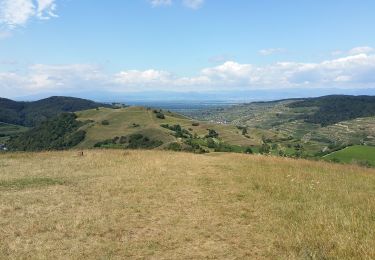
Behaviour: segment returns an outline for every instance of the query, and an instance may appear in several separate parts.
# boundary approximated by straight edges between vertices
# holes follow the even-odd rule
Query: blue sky
[[[0,0],[0,96],[15,97],[39,94],[70,94],[95,91],[99,92],[118,93],[161,91],[172,92],[229,92],[253,90],[308,89],[370,89],[375,88],[375,1],[365,0],[261,0],[105,0]]]

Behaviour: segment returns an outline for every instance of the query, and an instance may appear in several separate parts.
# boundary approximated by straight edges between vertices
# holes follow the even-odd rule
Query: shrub
[[[329,161],[336,163],[340,163],[341,162],[340,159],[336,158],[333,158]]]
[[[94,145],[95,148],[99,148],[105,146],[115,144],[115,143],[113,139],[106,139],[106,140],[99,142]]]
[[[161,119],[165,119],[165,115],[161,112],[157,112],[156,115],[157,118]]]
[[[193,122],[192,125],[193,126],[199,126],[201,124],[197,122]]]
[[[167,148],[168,150],[177,151],[181,151],[182,149],[182,148],[181,144],[180,144],[176,142],[169,144]]]
[[[127,144],[126,148],[131,149],[152,149],[157,147],[163,144],[164,143],[158,140],[153,140],[146,136],[144,136],[141,134],[134,134],[127,137],[127,141],[128,145]]]
[[[216,138],[220,135],[213,129],[208,129],[209,132],[206,136],[206,138]]]
[[[245,149],[244,153],[249,154],[253,154],[253,150],[249,147]]]
[[[216,148],[216,144],[214,140],[212,138],[208,138],[207,141],[207,147],[210,148]]]
[[[370,168],[374,166],[371,164],[372,163],[366,160],[356,160],[353,162],[360,166],[368,168]]]
[[[100,123],[105,126],[106,126],[110,124],[108,120],[104,120]]]
[[[270,152],[270,146],[268,144],[264,144],[260,147],[259,152],[259,153],[264,154],[269,154]]]
[[[235,152],[235,150],[233,146],[226,144],[221,143],[219,144],[215,147],[215,152]]]

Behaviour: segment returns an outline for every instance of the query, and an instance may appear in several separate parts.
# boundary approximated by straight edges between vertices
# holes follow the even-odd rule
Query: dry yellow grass
[[[352,166],[345,166],[318,162],[236,154],[213,154],[201,155],[155,151],[100,151],[90,150],[81,158],[73,151],[65,152],[0,154],[0,259],[7,259],[125,259],[349,259],[375,259],[375,170]]]

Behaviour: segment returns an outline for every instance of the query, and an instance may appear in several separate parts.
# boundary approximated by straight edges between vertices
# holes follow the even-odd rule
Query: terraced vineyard
[[[299,153],[309,157],[315,156],[339,149],[348,145],[357,144],[375,146],[375,116],[364,117],[348,120],[325,126],[315,123],[307,122],[305,119],[315,114],[320,109],[317,107],[298,107],[291,105],[304,100],[293,99],[270,102],[258,102],[234,106],[227,108],[217,108],[206,111],[196,111],[189,115],[195,118],[212,122],[221,122],[225,121],[229,124],[248,127],[250,132],[254,132],[258,131],[258,135],[263,135],[263,141],[267,140],[269,146],[278,147],[272,151],[275,154],[295,155]]]

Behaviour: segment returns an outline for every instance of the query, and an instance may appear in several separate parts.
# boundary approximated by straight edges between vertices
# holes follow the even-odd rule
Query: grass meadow
[[[345,165],[253,155],[216,153],[203,155],[155,151],[87,150],[81,158],[76,151],[32,153],[10,153],[0,154],[0,259],[239,259],[375,259],[375,170],[352,165]]]
[[[370,165],[375,167],[375,146],[365,146],[358,145],[354,146],[346,147],[346,148],[330,154],[324,157],[324,159],[329,160],[337,160],[344,163],[366,162]]]

